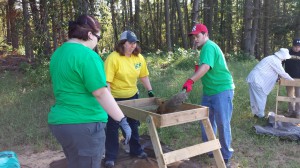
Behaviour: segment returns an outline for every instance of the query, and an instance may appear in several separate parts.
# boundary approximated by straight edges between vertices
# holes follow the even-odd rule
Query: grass
[[[47,114],[50,107],[54,102],[51,86],[48,82],[38,85],[32,84],[32,79],[26,75],[15,72],[0,72],[0,150],[17,150],[27,145],[33,146],[36,152],[42,151],[46,149],[56,150],[60,148],[48,129],[47,122]],[[300,163],[299,157],[300,153],[299,142],[295,142],[281,139],[277,137],[265,135],[260,135],[256,134],[253,126],[265,124],[263,121],[253,118],[250,110],[248,90],[248,86],[245,80],[246,76],[258,61],[243,61],[239,62],[229,62],[228,65],[234,78],[235,85],[234,108],[232,120],[232,146],[235,151],[233,157],[233,161],[239,163],[240,167],[270,168],[277,167],[286,167],[288,168],[299,167]],[[156,97],[165,98],[169,98],[180,91],[183,83],[193,72],[193,67],[189,68],[179,63],[173,66],[167,61],[163,61],[163,58],[159,58],[165,67],[159,67],[154,57],[146,57],[149,64],[150,76],[152,85]],[[190,145],[199,143],[201,136],[199,122],[193,122],[176,126],[164,128],[158,130],[160,140],[167,144],[172,148],[177,149]],[[200,80],[195,84],[187,102],[195,104],[199,104],[201,100],[202,89]],[[266,112],[275,110],[276,89],[274,89],[269,96],[266,108]],[[197,157],[207,164],[215,164],[204,155]],[[147,93],[140,83],[139,85],[141,97],[147,97]],[[147,132],[146,125],[143,122],[140,129],[141,134]],[[282,104],[281,109],[283,110],[288,107]],[[186,66],[193,66],[189,64]]]

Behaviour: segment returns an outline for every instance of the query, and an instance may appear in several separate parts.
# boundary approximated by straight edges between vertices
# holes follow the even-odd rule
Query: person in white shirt
[[[282,65],[282,61],[292,58],[291,57],[289,53],[289,50],[285,48],[280,48],[280,50],[278,51],[273,55],[268,56],[263,59],[255,66],[246,79],[249,86],[249,90],[251,109],[253,115],[254,113],[254,117],[262,118],[266,115],[265,114],[264,112],[268,94],[271,92],[278,78],[278,76],[284,78],[288,80],[295,80],[287,73],[286,73]]]

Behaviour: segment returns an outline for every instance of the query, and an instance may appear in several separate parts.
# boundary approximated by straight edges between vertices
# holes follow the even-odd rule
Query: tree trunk
[[[90,14],[94,16],[95,16],[96,12],[95,5],[95,0],[89,0],[89,4],[87,1],[88,8],[90,11],[91,12],[87,12]]]
[[[32,41],[32,35],[30,25],[30,18],[28,10],[28,1],[26,0],[22,0],[23,16],[24,27],[23,34],[24,38],[25,54],[26,58],[28,58],[31,62],[31,60],[33,57]]]
[[[251,38],[250,51],[250,55],[255,55],[255,50],[257,33],[258,29],[258,23],[259,13],[260,7],[259,9],[260,0],[254,0],[253,3],[254,8],[253,11],[253,19],[252,23]]]
[[[191,25],[189,17],[188,2],[189,1],[185,0],[183,1],[184,11],[184,19],[185,17],[183,24],[184,26],[185,38],[187,42],[187,47],[191,46],[189,44],[188,37],[187,35],[192,28],[191,29]]]
[[[135,17],[134,15],[135,21],[135,31],[138,36],[138,38],[139,36],[141,43],[143,39],[142,38],[141,34],[140,19],[140,0],[135,0]]]
[[[263,12],[262,2],[259,3],[259,9],[261,9],[257,12],[259,12],[259,16],[262,16],[258,18],[258,26],[256,47],[255,46],[256,50],[255,53],[256,51],[255,58],[259,60],[260,60],[263,52],[263,27],[264,27],[263,22],[264,18],[263,20],[263,15],[264,10]]]
[[[192,11],[191,13],[192,23],[191,27],[193,27],[197,22],[198,24],[199,9],[199,0],[194,0],[193,3]],[[191,31],[191,29],[188,30]]]
[[[3,17],[2,21],[3,19],[2,24],[2,33],[4,36],[7,35],[5,29],[6,31],[6,17],[4,17],[5,15],[5,11],[7,6],[5,5],[4,4],[1,8],[1,14]]]
[[[213,1],[211,0],[204,0],[204,23],[207,27],[209,34],[210,39],[213,39],[213,34],[212,29],[213,23],[212,25],[213,19]]]
[[[38,31],[40,27],[40,23],[39,12],[37,8],[36,0],[29,0],[30,4],[30,6],[32,14],[34,26],[35,30]]]
[[[58,37],[59,23],[62,23],[58,21],[59,17],[59,12],[52,12],[50,16],[51,16],[52,28],[52,35],[53,47],[54,51],[58,46]],[[61,3],[56,0],[51,0],[51,4],[50,2],[51,7],[50,9],[52,10],[59,9],[60,5],[60,4]],[[63,9],[58,10],[61,11],[63,11]]]
[[[218,0],[211,0],[212,10],[213,8],[212,21],[212,31],[215,32],[219,32],[219,26],[218,26],[220,22],[219,19],[219,9]],[[219,38],[219,36],[215,36],[218,38]],[[217,40],[219,39],[214,39]]]
[[[177,11],[179,24],[179,28],[182,40],[183,45],[186,50],[188,48],[187,43],[186,36],[184,31],[182,17],[183,19],[181,10],[180,6],[180,4],[179,0],[176,0]]]
[[[130,12],[129,10],[130,14],[129,13],[130,16],[130,26],[132,26],[134,22],[133,15],[133,11],[132,0],[129,0],[129,4]]]
[[[191,15],[192,20],[191,21],[191,26],[189,30],[188,28],[188,32],[190,32],[194,26],[196,24],[200,21],[198,21],[199,13],[199,0],[194,0],[193,3],[193,5]],[[190,38],[190,46],[194,47],[193,44],[193,40],[194,39]]]
[[[122,18],[123,22],[123,29],[126,30],[127,30],[127,9],[126,0],[123,0],[122,3],[123,9],[122,16],[123,20]]]
[[[244,16],[243,23],[244,31],[242,45],[242,50],[243,50],[245,54],[250,55],[251,41],[251,32],[252,26],[251,28],[252,17],[253,5],[252,0],[245,0],[244,5]]]
[[[231,12],[227,12],[225,13],[226,17],[225,17],[226,19],[224,25],[225,23],[225,31],[224,31],[226,42],[226,47],[225,52],[232,52],[233,50],[233,40],[234,40],[232,27],[233,23],[232,16],[233,16]],[[232,11],[233,6],[232,5],[232,0],[227,0],[227,6],[226,11]]]
[[[296,27],[294,37],[300,38],[300,18],[299,20],[300,16],[300,9],[299,11],[300,7],[300,3],[298,1],[297,7],[298,11],[295,18],[296,20]]]
[[[112,25],[114,33],[114,40],[115,42],[118,41],[118,35],[116,21],[115,6],[114,7],[115,0],[111,0],[110,3],[111,6],[110,7],[112,19]]]
[[[170,26],[169,21],[170,23],[169,8],[169,0],[165,0],[164,3],[165,1],[165,17],[166,33],[166,37],[167,49],[168,51],[172,51],[171,41],[170,34]]]
[[[270,25],[270,9],[271,11],[270,4],[271,6],[270,1],[271,0],[264,0],[265,4],[264,5],[264,32],[263,36],[264,42],[264,51],[263,49],[264,56],[266,56],[270,54],[270,46],[269,41]]]
[[[59,15],[59,19],[60,23],[58,25],[59,41],[60,45],[61,43],[66,41],[67,37],[65,31],[63,27],[64,18],[69,16],[64,14],[67,13],[68,9],[66,6],[64,9],[64,3],[60,2],[60,6],[61,12]],[[54,50],[56,49],[54,46]],[[69,20],[71,20],[70,17]],[[69,8],[69,5],[68,6]]]
[[[89,12],[89,5],[87,1],[88,0],[77,0],[73,1],[73,3],[75,11],[75,17],[76,17],[83,14],[88,14]]]
[[[15,1],[16,0],[8,0],[8,16],[7,16],[9,23],[10,27],[9,27],[10,29],[9,30],[11,37],[12,38],[8,39],[8,42],[11,42],[13,49],[14,50],[15,50],[19,48],[18,31],[16,25],[16,21],[17,11],[15,9],[15,5],[14,7]]]
[[[178,15],[176,15],[177,10],[177,6],[175,1],[171,1],[170,4],[170,8],[172,9],[172,13],[173,17],[172,15],[173,24],[173,28],[171,28],[171,30],[173,38],[171,38],[171,42],[172,46],[177,45],[179,45],[179,36],[180,36],[178,21]]]
[[[154,47],[157,48],[158,48],[157,35],[156,36],[155,26],[155,22],[153,18],[152,10],[150,2],[150,0],[147,0],[147,5],[149,12],[150,19],[151,23],[152,34],[152,38],[150,38],[154,40],[152,40],[154,43]]]
[[[159,39],[159,44],[162,44],[163,42],[162,37],[163,37],[162,33],[163,17],[160,16],[163,16],[163,5],[164,7],[163,3],[164,4],[163,0],[160,0],[158,5],[158,11],[159,9],[158,14],[158,19],[159,17],[158,22],[158,31],[159,29],[158,33],[159,31],[158,35]]]
[[[225,21],[224,17],[225,13],[225,9],[226,3],[224,1],[226,0],[221,0],[220,15],[220,19],[219,34],[221,35],[226,33],[224,33],[225,29]],[[219,45],[223,52],[224,50],[225,52],[225,40],[221,40],[219,44]]]
[[[7,24],[6,29],[7,34],[6,37],[6,42],[7,44],[11,44],[11,31],[10,16],[9,9],[9,5],[6,5],[6,26]]]
[[[41,28],[41,33],[43,45],[43,52],[44,56],[50,56],[51,51],[50,38],[49,28],[47,24],[48,22],[48,9],[47,0],[40,0],[40,10]]]

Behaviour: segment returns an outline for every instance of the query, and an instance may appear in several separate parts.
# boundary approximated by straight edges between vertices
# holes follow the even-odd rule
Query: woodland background
[[[177,94],[186,79],[193,73],[194,62],[198,56],[192,48],[192,42],[188,35],[194,24],[200,22],[206,24],[209,30],[210,38],[216,42],[222,49],[226,57],[229,69],[233,76],[235,85],[234,108],[231,124],[232,128],[232,145],[235,151],[232,161],[241,167],[260,168],[298,168],[300,164],[299,158],[300,154],[299,141],[291,141],[273,136],[256,134],[252,126],[266,124],[267,120],[255,119],[251,113],[247,84],[245,78],[261,58],[273,53],[279,48],[283,47],[290,48],[294,37],[300,37],[300,0],[141,0],[43,0],[0,0],[0,150],[15,150],[19,157],[34,163],[40,163],[42,159],[34,156],[34,162],[29,159],[29,151],[33,151],[37,156],[41,156],[40,152],[47,150],[56,151],[61,149],[54,137],[50,133],[47,122],[47,117],[50,107],[56,102],[53,95],[49,70],[49,60],[53,51],[67,39],[68,22],[84,12],[96,16],[102,24],[101,39],[98,44],[99,53],[103,59],[109,54],[122,31],[129,29],[135,32],[140,40],[140,44],[150,72],[151,83],[156,97],[167,98]],[[173,149],[179,149],[188,145],[197,144],[201,140],[199,122],[193,122],[180,126],[158,129],[159,138]],[[196,82],[186,103],[199,104],[202,93],[201,82]],[[275,87],[268,97],[266,113],[275,110],[276,90]],[[200,155],[198,160],[205,167],[211,167],[215,165],[214,160],[209,158],[205,155]],[[139,82],[138,86],[142,98],[147,96],[147,92]],[[142,123],[139,132],[147,134],[147,126]],[[279,109],[283,114],[287,109],[287,104],[283,104]],[[26,163],[21,163],[25,168]],[[46,158],[52,158],[48,154]]]
[[[281,47],[290,47],[293,37],[300,37],[300,0],[0,0],[0,50],[3,51],[11,50],[23,55],[30,61],[34,61],[49,60],[52,52],[62,43],[67,40],[67,35],[68,21],[73,20],[79,15],[85,13],[96,16],[100,21],[102,25],[102,40],[100,40],[98,48],[101,52],[111,51],[120,33],[125,30],[129,29],[135,32],[140,40],[140,44],[144,52],[151,52],[159,50],[164,51],[172,51],[177,48],[182,48],[187,49],[192,47],[192,42],[188,35],[195,23],[202,23],[206,24],[209,30],[210,38],[219,44],[224,53],[228,56],[241,53],[246,57],[254,57],[259,59],[275,52],[275,50]]]

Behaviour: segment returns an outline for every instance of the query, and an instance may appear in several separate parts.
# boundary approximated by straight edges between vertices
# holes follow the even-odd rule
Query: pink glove
[[[194,83],[195,82],[191,79],[188,79],[184,84],[182,88],[182,89],[186,89],[186,92],[190,92],[192,90],[192,86]]]
[[[199,69],[199,65],[195,64],[195,72]]]

